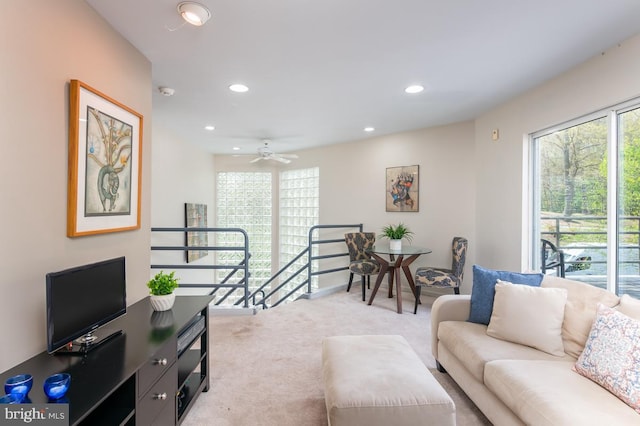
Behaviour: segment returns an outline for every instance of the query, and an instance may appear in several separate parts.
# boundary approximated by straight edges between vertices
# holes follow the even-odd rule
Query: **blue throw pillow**
[[[528,274],[505,271],[498,271],[483,268],[477,265],[473,265],[473,283],[471,297],[470,315],[468,321],[470,322],[488,325],[491,317],[495,293],[495,286],[498,279],[516,284],[520,284],[539,287],[543,278],[543,274],[537,273],[528,273]]]

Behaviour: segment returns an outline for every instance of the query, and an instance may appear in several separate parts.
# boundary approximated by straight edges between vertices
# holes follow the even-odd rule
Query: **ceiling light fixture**
[[[182,2],[178,4],[177,9],[180,14],[185,21],[195,26],[199,26],[203,25],[210,19],[211,15],[210,11],[203,5],[199,3],[187,1],[188,2]]]
[[[206,127],[205,125],[205,129],[209,131],[211,131],[215,130],[215,126],[211,125],[207,125]]]
[[[424,87],[420,85],[410,85],[412,86],[408,86],[405,90],[406,93],[413,94],[422,92],[424,89]]]
[[[372,132],[376,129],[373,127],[365,127],[364,130],[366,132]]]
[[[229,89],[234,92],[240,93],[244,93],[248,91],[249,89],[246,85],[242,84],[233,84],[229,86]]]

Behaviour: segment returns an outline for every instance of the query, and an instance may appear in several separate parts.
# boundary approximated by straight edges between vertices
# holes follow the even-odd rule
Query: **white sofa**
[[[597,302],[612,307],[619,307],[621,298],[609,292],[583,283],[545,275],[540,287],[565,288],[567,295],[561,332],[565,356],[555,356],[535,348],[488,336],[486,325],[469,322],[471,295],[447,295],[438,297],[432,307],[431,337],[433,354],[438,364],[439,369],[443,368],[456,382],[494,425],[640,425],[640,414],[606,389],[571,369],[583,349],[595,318]],[[627,302],[625,314],[640,319],[637,300],[624,295]],[[528,333],[525,326],[521,333]]]

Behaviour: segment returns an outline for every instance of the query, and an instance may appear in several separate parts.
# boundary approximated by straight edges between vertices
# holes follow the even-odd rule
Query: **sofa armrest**
[[[466,321],[469,317],[471,295],[442,295],[437,298],[432,305],[431,314],[431,341],[432,353],[435,359],[438,359],[437,353],[438,347],[438,327],[440,322],[445,321]]]

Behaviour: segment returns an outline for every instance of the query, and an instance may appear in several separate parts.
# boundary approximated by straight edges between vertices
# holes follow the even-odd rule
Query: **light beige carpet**
[[[423,296],[417,315],[413,315],[413,301],[410,295],[404,295],[404,314],[397,314],[395,298],[389,299],[381,287],[372,306],[362,302],[360,287],[354,287],[350,293],[341,292],[313,300],[302,300],[260,312],[251,316],[211,316],[210,321],[210,354],[211,384],[209,392],[201,394],[182,424],[186,426],[214,425],[219,426],[318,426],[327,424],[327,419],[321,375],[321,342],[324,337],[336,335],[396,334],[403,335],[452,398],[456,406],[458,425],[491,425],[488,421],[451,379],[448,375],[437,372],[430,347],[430,299]]]

